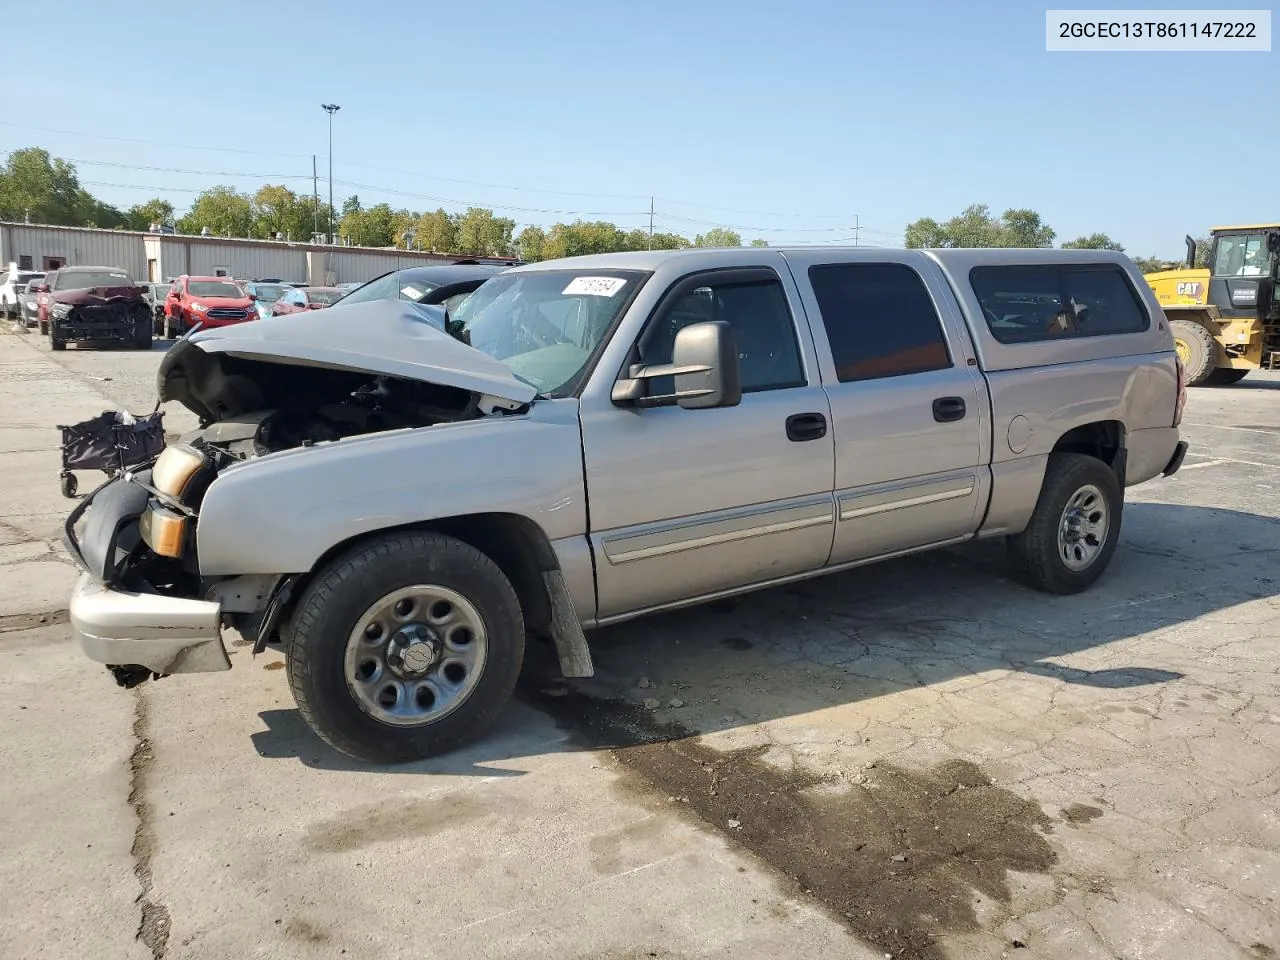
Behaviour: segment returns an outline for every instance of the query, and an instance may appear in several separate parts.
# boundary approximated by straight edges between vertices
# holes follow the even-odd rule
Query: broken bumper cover
[[[84,573],[78,582],[70,600],[70,618],[74,633],[83,651],[90,659],[111,666],[141,666],[159,674],[209,672],[229,670],[231,665],[221,637],[219,604],[207,601],[131,592],[111,588]]]

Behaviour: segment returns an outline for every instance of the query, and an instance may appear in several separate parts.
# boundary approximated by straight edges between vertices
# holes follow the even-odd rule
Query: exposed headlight
[[[139,520],[139,530],[142,538],[157,555],[177,558],[182,555],[185,536],[186,517],[168,508],[153,498]]]
[[[194,449],[181,445],[169,445],[159,456],[152,469],[152,484],[157,491],[180,501],[193,486],[192,481],[212,465],[207,457]]]
[[[69,316],[72,310],[71,305],[55,302],[50,304],[50,310],[53,316],[60,318],[65,318]]]
[[[206,305],[199,303],[193,302],[189,305],[190,309],[198,313],[204,313],[208,311],[209,307]]]

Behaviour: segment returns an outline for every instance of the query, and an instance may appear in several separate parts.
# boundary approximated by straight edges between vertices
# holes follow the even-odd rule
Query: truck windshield
[[[646,275],[635,271],[579,269],[503,274],[487,281],[458,306],[455,314],[448,318],[449,333],[482,352],[504,362],[514,374],[548,396],[566,395],[576,389],[594,354]]]

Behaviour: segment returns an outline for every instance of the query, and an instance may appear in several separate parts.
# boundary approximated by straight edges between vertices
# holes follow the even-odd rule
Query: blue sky
[[[1094,231],[1108,232],[1135,255],[1181,256],[1181,237],[1220,224],[1280,219],[1274,159],[1280,152],[1276,99],[1280,54],[1046,54],[1043,3],[699,0],[488,2],[222,2],[216,15],[206,5],[70,1],[58,7],[55,46],[43,28],[28,32],[37,62],[56,69],[9,69],[0,151],[36,144],[75,161],[91,191],[120,206],[162,194],[182,210],[200,188],[223,182],[248,190],[268,180],[309,192],[312,153],[327,171],[327,121],[320,102],[341,104],[334,126],[334,194],[418,209],[476,203],[524,223],[602,217],[627,228],[648,225],[648,196],[656,196],[657,228],[691,235],[719,223],[771,242],[848,240],[857,215],[864,242],[899,245],[904,225],[921,215],[944,219],[971,203],[1036,208],[1063,240]],[[235,174],[219,176],[95,165],[84,161]],[[71,133],[24,129],[17,122]]]

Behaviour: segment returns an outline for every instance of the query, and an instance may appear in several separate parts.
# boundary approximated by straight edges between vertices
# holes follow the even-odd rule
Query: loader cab
[[[1275,282],[1280,272],[1280,223],[1248,226],[1214,228],[1211,232],[1212,240],[1209,263],[1210,271],[1208,302],[1216,306],[1223,318],[1275,318],[1279,305],[1275,298]]]

